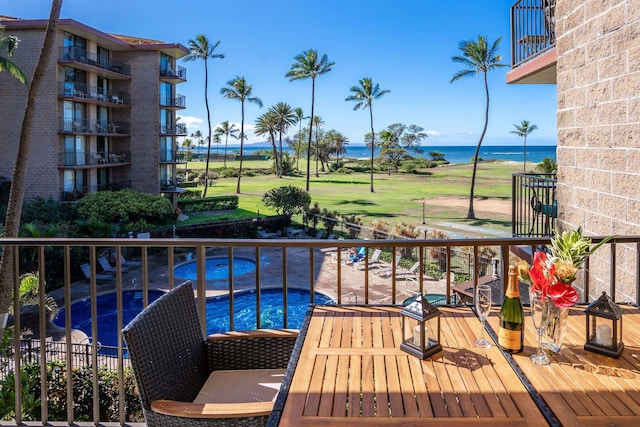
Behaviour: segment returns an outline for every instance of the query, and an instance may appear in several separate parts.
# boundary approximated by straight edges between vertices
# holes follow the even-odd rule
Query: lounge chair
[[[401,257],[400,255],[396,255],[395,261],[393,265],[388,265],[384,267],[380,268],[375,271],[375,274],[380,275],[384,277],[388,277],[388,275],[391,275],[392,270],[398,268]]]
[[[87,280],[91,280],[91,268],[90,264],[86,263],[82,263],[84,264],[81,264],[81,268]],[[113,277],[111,274],[97,273],[95,275],[96,280],[99,281],[109,280]]]
[[[127,346],[147,426],[226,426],[265,425],[273,407],[275,396],[293,349],[298,333],[290,330],[259,330],[212,335],[204,340],[194,298],[191,282],[186,282],[156,300],[146,308],[123,329],[122,334]]]
[[[259,238],[264,239],[270,239],[278,237],[278,235],[277,233],[273,233],[267,232],[263,230],[259,230],[258,233],[257,232]]]
[[[368,266],[369,268],[373,267],[377,267],[382,263],[379,259],[380,255],[382,254],[382,250],[380,249],[375,249],[373,254],[370,259],[369,257]],[[364,269],[365,265],[365,263],[364,262],[360,262],[358,266],[358,269]]]
[[[132,267],[140,267],[142,266],[142,262],[140,261],[133,261],[127,260],[121,255],[120,257],[121,263],[123,266]]]
[[[115,273],[117,272],[117,268],[110,265],[109,261],[104,257],[100,257],[99,256],[98,261],[100,265],[105,272]],[[127,272],[129,268],[125,268],[124,265],[122,268],[122,272]]]
[[[407,270],[401,269],[396,268],[396,277],[405,277],[415,275],[415,271],[420,267],[420,263],[419,261],[415,263]],[[386,271],[380,276],[387,278],[392,276],[393,269],[390,269]]]

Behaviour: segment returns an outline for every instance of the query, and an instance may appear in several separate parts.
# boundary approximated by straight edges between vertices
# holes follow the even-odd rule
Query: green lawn
[[[404,222],[413,225],[422,225],[422,200],[435,197],[452,196],[468,197],[471,178],[472,164],[464,164],[420,170],[418,174],[375,173],[374,178],[375,193],[370,193],[370,179],[368,173],[337,174],[322,173],[316,178],[313,169],[309,188],[313,203],[318,202],[321,208],[346,214],[357,214],[362,220],[362,224],[368,227],[373,219],[380,218],[391,224]],[[468,204],[463,207],[448,207],[426,203],[425,208],[425,218],[428,228],[437,228],[440,223],[459,223],[466,226],[479,226],[504,231],[511,231],[511,216],[476,211],[476,220],[466,220]],[[287,185],[295,185],[305,189],[305,176],[277,178],[273,175],[261,175],[252,177],[242,176],[239,207],[244,216],[273,213],[261,202],[262,195],[271,188]],[[498,162],[478,164],[475,197],[511,200],[511,174],[521,170],[522,165],[517,163]],[[237,178],[217,179],[208,192],[209,195],[220,195],[235,194]],[[271,161],[244,161],[243,166],[245,170],[253,168],[269,168]],[[188,168],[204,168],[204,163],[190,162]],[[227,162],[228,167],[237,167],[239,162]],[[222,165],[213,162],[212,169]]]

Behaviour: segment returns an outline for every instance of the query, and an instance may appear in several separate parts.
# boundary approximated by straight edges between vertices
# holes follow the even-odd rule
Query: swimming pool
[[[97,295],[98,317],[98,341],[101,346],[115,347],[121,331],[117,329],[116,292]],[[264,289],[260,291],[261,328],[283,328],[283,289]],[[257,324],[256,315],[256,291],[243,291],[234,293],[234,330],[255,329]],[[207,298],[206,308],[207,334],[229,331],[229,295]],[[288,328],[297,329],[301,327],[310,299],[309,291],[295,288],[287,288]],[[91,311],[91,300],[87,298],[71,304],[71,328],[83,330],[90,338],[92,336]],[[142,309],[142,291],[123,291],[123,326],[130,322]],[[53,323],[61,327],[65,326],[65,308],[60,309]],[[333,302],[328,296],[315,292],[314,303],[327,304]],[[158,298],[165,292],[158,290],[149,290],[149,303]],[[104,354],[116,354],[105,349],[100,351]]]
[[[229,270],[229,258],[224,255],[219,257],[210,257],[206,258],[206,280],[208,281],[228,278]],[[189,261],[174,267],[174,276],[179,279],[196,281],[197,277],[197,261]],[[255,271],[256,267],[255,261],[249,258],[233,257],[233,276],[235,277]]]

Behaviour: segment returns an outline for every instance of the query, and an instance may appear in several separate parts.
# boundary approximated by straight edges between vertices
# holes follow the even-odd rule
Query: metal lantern
[[[402,342],[400,346],[401,350],[418,357],[425,359],[437,353],[443,349],[440,343],[440,317],[441,313],[436,307],[429,303],[425,297],[418,296],[415,301],[406,306],[400,313],[402,318]]]
[[[586,342],[584,346],[585,350],[616,358],[619,357],[624,347],[622,340],[622,310],[604,291],[601,296],[593,302],[585,309],[586,317]]]

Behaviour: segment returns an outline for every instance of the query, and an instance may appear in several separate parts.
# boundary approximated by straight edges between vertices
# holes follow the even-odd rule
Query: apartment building
[[[177,60],[190,52],[180,44],[106,33],[71,19],[61,19],[58,26],[54,55],[48,68],[36,107],[37,126],[34,130],[25,195],[27,199],[37,196],[72,202],[92,192],[128,188],[152,194],[165,194],[175,202],[180,188],[176,184],[176,165],[183,161],[177,154],[176,137],[186,135],[186,127],[176,121],[176,112],[186,107],[185,97],[176,92],[177,85],[186,81],[186,69],[177,65]],[[27,99],[27,89],[6,73],[0,73],[0,175],[10,180],[18,147],[22,120]],[[33,74],[44,37],[47,20],[28,20],[0,17],[7,34],[15,35],[21,40],[12,59],[29,77]]]
[[[581,225],[589,235],[640,235],[640,131],[640,42],[640,2],[633,0],[594,1],[588,0],[517,0],[511,8],[512,30],[512,69],[507,75],[507,82],[517,84],[557,84],[557,124],[558,132],[557,159],[558,169],[557,178],[558,222],[562,228],[576,228]],[[613,282],[620,301],[636,294],[640,288],[635,257],[637,249],[634,245],[617,244],[612,258],[602,250],[602,255],[593,257],[589,269],[597,281],[592,288],[592,296]],[[610,264],[616,265],[614,278],[610,274]]]

